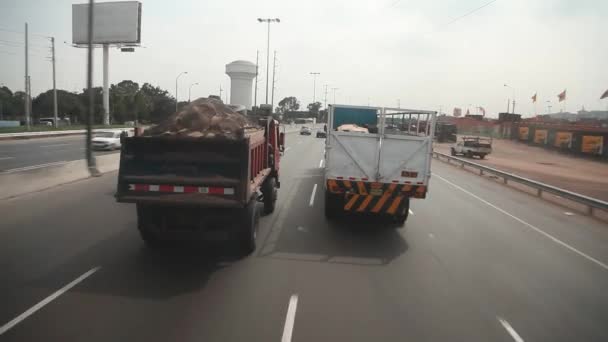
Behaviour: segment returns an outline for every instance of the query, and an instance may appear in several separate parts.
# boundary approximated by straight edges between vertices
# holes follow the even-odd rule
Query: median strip
[[[60,161],[56,162],[41,164],[36,165],[17,168],[10,169],[0,172],[0,174],[6,174],[25,171],[32,170],[54,166],[65,165],[63,164],[69,163],[66,161]]]

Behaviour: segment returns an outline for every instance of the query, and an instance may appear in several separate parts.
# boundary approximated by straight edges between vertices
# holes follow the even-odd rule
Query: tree
[[[317,101],[318,102],[310,103],[307,107],[310,113],[314,115],[316,117],[318,117],[319,113],[319,110],[322,105],[322,103]]]
[[[58,89],[57,92],[58,118],[68,117],[73,121],[81,119],[84,119],[85,108],[77,94]],[[52,117],[54,113],[53,102],[53,90],[49,90],[40,94],[32,100],[32,116],[34,120],[44,117]]]
[[[289,97],[284,98],[278,103],[277,112],[281,114],[285,114],[287,112],[292,111],[296,111],[300,108],[300,104],[298,100],[294,97],[293,96]]]
[[[140,120],[149,120],[154,123],[158,123],[165,119],[174,112],[175,106],[175,102],[174,98],[170,96],[168,92],[158,87],[153,86],[146,82],[140,89],[140,93],[148,99],[149,107],[145,117],[140,118]]]

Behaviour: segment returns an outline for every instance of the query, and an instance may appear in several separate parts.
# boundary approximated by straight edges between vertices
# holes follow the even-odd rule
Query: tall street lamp
[[[188,101],[190,104],[191,100],[191,90],[194,85],[199,85],[199,83],[197,82],[195,83],[190,84],[189,89],[189,94]]]
[[[313,75],[313,98],[312,103],[314,104],[316,100],[316,77],[321,74],[318,72],[310,72],[311,75]]]
[[[257,18],[258,22],[263,23],[267,23],[267,56],[267,64],[266,69],[267,73],[266,80],[266,98],[265,103],[268,104],[269,86],[269,55],[270,33],[270,24],[273,23],[280,23],[280,19],[278,18],[266,18],[268,19]]]
[[[515,92],[514,88],[506,84],[503,84],[505,85],[503,86],[511,89],[513,93],[512,108],[512,113],[516,112],[515,111]]]
[[[175,95],[176,99],[175,112],[179,111],[178,110],[178,80],[180,77],[181,76],[188,73],[187,71],[183,71],[185,72],[181,72],[176,78],[176,88]]]
[[[334,106],[336,102],[336,90],[340,89],[338,88],[331,88],[333,92],[333,102]]]

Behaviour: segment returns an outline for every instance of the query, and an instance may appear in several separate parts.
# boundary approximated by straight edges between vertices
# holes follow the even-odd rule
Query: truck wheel
[[[485,154],[479,154],[479,158],[482,159],[486,158],[485,157]]]
[[[451,148],[451,152],[450,150],[451,154],[451,156],[456,156],[456,152],[454,148]]]
[[[240,223],[238,231],[238,242],[240,249],[244,256],[249,255],[255,251],[256,247],[256,241],[259,218],[259,212],[257,209],[257,201],[253,200],[242,210]]]
[[[410,198],[409,197],[405,199],[405,203],[404,207],[402,211],[394,217],[394,222],[400,225],[396,228],[400,228],[406,221],[408,217],[409,213],[410,202]]]
[[[142,239],[148,247],[157,247],[160,243],[160,239],[150,228],[149,221],[150,223],[149,209],[137,203],[137,224],[138,230]]]
[[[333,194],[326,190],[325,193],[325,215],[327,219],[334,219],[338,217],[342,213],[342,209],[343,201],[340,195]]]
[[[466,157],[469,158],[473,158],[473,153],[469,150],[470,151],[466,151]]]
[[[263,185],[261,190],[263,195],[264,214],[268,214],[272,213],[275,209],[277,197],[276,179],[273,177],[267,179]]]

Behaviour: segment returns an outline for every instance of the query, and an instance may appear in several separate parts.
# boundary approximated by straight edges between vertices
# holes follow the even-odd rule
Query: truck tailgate
[[[249,143],[248,139],[237,141],[223,139],[219,140],[199,139],[173,139],[169,137],[135,137],[125,139],[121,156],[116,198],[120,202],[138,202],[152,204],[165,204],[188,205],[211,207],[237,207],[246,204],[248,180],[248,163]]]

